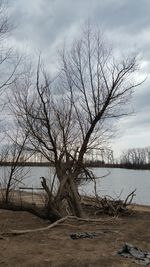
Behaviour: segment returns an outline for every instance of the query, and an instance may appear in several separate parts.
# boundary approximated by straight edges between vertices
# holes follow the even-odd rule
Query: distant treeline
[[[140,164],[142,165],[137,164],[125,163],[124,164],[120,163],[107,163],[103,162],[103,163],[99,161],[90,161],[86,162],[85,161],[85,166],[88,167],[94,168],[98,167],[105,168],[118,168],[133,169],[150,170],[150,164]],[[26,167],[24,166],[33,167],[53,167],[53,165],[51,163],[47,162],[19,162],[18,161],[17,166],[19,166]],[[11,162],[0,162],[0,166],[11,166],[14,164]]]
[[[150,164],[135,164],[128,163],[124,164],[117,164],[116,168],[117,167],[120,168],[133,169],[148,170],[150,170]]]
[[[103,164],[96,162],[92,161],[94,162],[86,163],[87,168],[88,167],[97,167],[112,168],[118,168],[133,169],[149,170],[150,170],[150,164],[139,164],[141,165],[137,164],[125,163],[124,164],[120,163],[103,163]]]
[[[123,152],[121,157],[120,160],[120,164],[119,162],[120,167],[124,168],[133,169],[150,169],[150,147],[146,147],[142,148],[133,148],[129,149],[125,152]]]
[[[24,166],[39,167],[37,166],[42,167],[51,167],[52,165],[51,163],[47,162],[31,162],[28,161],[24,162],[17,162],[17,166]],[[6,162],[2,161],[4,162],[0,162],[0,166],[11,166],[15,163],[11,162]]]
[[[86,167],[92,167],[90,168],[97,167],[117,168],[136,169],[150,170],[150,148],[148,147],[146,148],[137,148],[129,149],[125,152],[123,152],[121,158],[120,156],[120,160],[117,161],[113,159],[113,162],[107,162],[107,160],[106,158],[106,162],[103,160],[85,160],[84,163]],[[19,166],[39,167],[51,167],[53,166],[52,163],[45,161],[47,162],[42,161],[38,162],[37,161],[33,162],[29,161],[20,161],[16,163]],[[0,161],[0,166],[11,166],[13,165],[13,161]]]

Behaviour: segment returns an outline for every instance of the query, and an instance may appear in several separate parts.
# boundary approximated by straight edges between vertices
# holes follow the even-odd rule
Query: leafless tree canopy
[[[61,213],[61,207],[64,200],[68,203],[70,209],[73,214],[79,216],[83,216],[83,212],[78,191],[77,181],[81,178],[93,178],[93,176],[84,165],[84,159],[87,153],[93,149],[101,149],[112,130],[108,127],[110,122],[112,123],[114,119],[129,114],[125,106],[129,101],[134,89],[138,84],[134,80],[134,75],[138,67],[135,55],[122,58],[118,57],[114,57],[112,49],[108,48],[101,36],[99,32],[87,27],[82,33],[81,37],[75,41],[70,49],[64,49],[60,54],[60,71],[55,79],[51,79],[43,69],[39,58],[36,76],[36,83],[33,82],[31,72],[25,74],[24,79],[18,80],[13,88],[14,96],[14,111],[20,126],[25,132],[29,134],[29,144],[30,148],[41,153],[52,163],[55,168],[59,184],[57,193],[51,197],[52,189],[48,192],[50,201],[49,206],[51,210],[54,208]]]
[[[0,97],[3,92],[4,92],[6,88],[12,84],[16,78],[16,71],[20,62],[21,59],[10,45],[9,42],[10,34],[13,28],[13,27],[10,21],[10,16],[9,18],[6,2],[5,0],[1,0],[0,3]]]
[[[128,151],[122,153],[120,161],[121,165],[131,168],[145,168],[150,167],[150,147],[145,147],[143,148],[131,148],[127,150]]]
[[[4,137],[6,135],[5,130],[3,126],[3,122],[2,115],[4,115],[4,109],[5,105],[8,101],[6,100],[6,96],[8,92],[9,88],[16,80],[18,76],[17,70],[21,61],[21,59],[13,49],[10,45],[9,40],[10,42],[10,34],[13,28],[10,22],[10,19],[8,13],[7,5],[5,0],[0,0],[0,123],[1,121],[0,128],[0,134],[3,133]],[[0,158],[1,162],[6,161],[11,157],[12,163],[11,169],[7,176],[1,174],[0,181],[0,186],[3,194],[3,198],[8,202],[9,196],[10,191],[14,188],[17,183],[17,168],[16,164],[21,154],[23,146],[21,144],[21,150],[15,141],[12,147],[8,145],[8,139],[4,141],[0,135],[1,144],[0,146],[1,152]],[[7,143],[6,149],[2,149],[3,145]],[[11,133],[12,136],[12,130]]]
[[[15,190],[18,189],[18,186],[21,185],[28,171],[29,170],[24,168],[18,164],[21,161],[25,147],[25,146],[27,139],[27,135],[23,136],[25,135],[22,133],[20,134],[15,128],[15,133],[13,137],[13,131],[11,131],[11,137],[7,136],[7,145],[5,144],[1,150],[1,155],[0,160],[1,164],[5,164],[7,163],[9,165],[6,165],[1,174],[0,181],[0,192],[2,200],[7,204],[13,199],[13,195],[15,194]],[[28,158],[24,156],[24,163],[27,159]]]

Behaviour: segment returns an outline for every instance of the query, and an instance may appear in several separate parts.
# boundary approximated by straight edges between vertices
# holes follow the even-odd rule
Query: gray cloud
[[[66,0],[36,0],[30,2],[30,6],[28,6],[25,0],[14,0],[13,4],[9,3],[10,7],[12,7],[12,15],[15,22],[18,26],[16,32],[16,38],[23,41],[32,41],[37,48],[45,49],[62,36],[71,34],[70,30],[71,30],[73,26],[77,27],[88,18],[90,18],[103,30],[109,33],[111,40],[119,43],[119,45],[125,46],[136,43],[136,37],[137,39],[137,45],[139,48],[139,40],[140,36],[149,32],[150,28],[149,16],[150,4],[149,0],[139,0],[137,5],[137,0],[109,0],[105,1],[93,0],[92,2],[89,0],[78,0],[74,1]]]
[[[37,5],[31,4],[30,8],[26,5],[26,1],[22,0],[21,3],[19,0],[15,0],[14,8],[12,14],[14,18],[16,24],[19,25],[16,32],[16,38],[23,40],[31,40],[35,43],[37,47],[44,47],[48,46],[54,42],[58,38],[60,34],[69,30],[73,24],[79,20],[80,21],[83,17],[83,21],[88,16],[88,12],[90,1],[52,1],[50,0],[38,1]],[[32,1],[33,4],[37,1]]]
[[[101,22],[103,22],[107,27],[112,28],[119,29],[128,33],[129,34],[134,34],[138,33],[143,30],[143,29],[148,27],[149,29],[149,18],[150,2],[147,0],[139,0],[138,2],[135,0],[129,1],[131,0],[123,0],[121,1],[107,1],[102,10],[97,10],[97,17],[99,16]]]

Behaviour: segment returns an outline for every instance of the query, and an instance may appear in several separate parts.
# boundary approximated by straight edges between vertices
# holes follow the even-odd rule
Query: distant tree
[[[84,164],[84,159],[90,151],[103,148],[104,142],[112,133],[114,120],[128,114],[128,112],[125,107],[128,103],[135,87],[140,85],[134,81],[134,75],[138,69],[137,60],[135,55],[121,58],[114,56],[112,49],[108,48],[99,32],[87,26],[82,33],[80,38],[73,43],[71,49],[64,49],[60,56],[59,64],[61,69],[56,79],[51,79],[46,72],[42,68],[40,59],[39,59],[36,76],[36,85],[34,86],[30,78],[31,74],[24,76],[24,82],[18,80],[13,88],[14,98],[14,112],[23,131],[29,133],[30,146],[37,152],[41,153],[54,167],[57,175],[54,179],[58,179],[58,186],[56,194],[53,194],[53,190],[47,187],[46,181],[43,177],[43,185],[49,196],[49,213],[56,213],[62,216],[62,207],[65,199],[71,213],[80,217],[84,216],[84,212],[81,203],[81,198],[78,189],[78,182],[83,179],[94,179],[93,175]]]
[[[126,166],[124,167],[137,168],[142,168],[146,167],[150,168],[150,147],[146,147],[142,148],[133,148],[129,149],[125,152],[122,153],[120,161],[121,165]]]
[[[28,136],[21,133],[20,134],[18,130],[14,131],[11,131],[11,137],[7,137],[7,145],[3,146],[1,150],[1,156],[0,160],[1,164],[5,166],[1,171],[0,184],[0,194],[3,202],[7,204],[14,200],[13,199],[15,191],[19,189],[19,185],[22,185],[23,181],[25,178],[29,170],[26,167],[26,169],[21,165],[19,165],[21,159],[24,152],[27,139]],[[28,157],[26,154],[26,158],[24,155],[24,162],[28,161]]]

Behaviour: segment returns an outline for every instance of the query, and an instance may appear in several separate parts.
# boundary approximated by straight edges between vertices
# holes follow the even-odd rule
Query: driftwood
[[[90,210],[93,209],[94,213],[97,214],[104,213],[102,214],[107,214],[111,216],[116,216],[120,214],[125,214],[129,213],[129,211],[128,207],[131,203],[135,194],[136,189],[130,193],[126,198],[125,201],[124,201],[120,199],[114,199],[111,197],[106,197],[102,198],[98,197],[92,198],[88,197],[84,197],[82,201],[83,206],[88,209]]]
[[[35,229],[19,230],[10,230],[9,232],[1,233],[0,238],[2,238],[6,236],[19,235],[25,234],[27,233],[31,233],[48,230],[54,227],[67,220],[73,220],[87,222],[92,223],[99,223],[114,222],[119,214],[123,214],[128,212],[128,205],[131,204],[133,198],[136,190],[132,192],[126,197],[125,201],[118,199],[117,200],[111,199],[107,197],[101,198],[96,198],[84,197],[82,200],[82,204],[86,208],[88,207],[90,211],[90,215],[91,215],[91,211],[93,208],[94,214],[103,213],[113,216],[113,217],[105,219],[82,218],[77,217],[68,215],[68,216],[61,218],[53,218],[55,217],[52,212],[51,214],[45,207],[39,207],[30,203],[25,202],[19,203],[10,203],[0,202],[0,207],[1,209],[5,209],[17,211],[27,211],[43,219],[50,219],[52,223],[46,227],[39,228]]]
[[[56,226],[61,223],[67,219],[67,217],[63,217],[65,218],[62,218],[59,220],[53,223],[46,227],[37,228],[33,229],[21,230],[11,230],[7,232],[1,233],[1,236],[9,236],[16,235],[20,235],[28,233],[32,233],[37,232],[48,230]]]
[[[99,219],[83,218],[79,218],[75,216],[67,216],[65,217],[64,217],[57,221],[51,224],[46,227],[38,228],[34,229],[20,230],[9,230],[11,231],[1,233],[1,237],[10,236],[18,235],[22,235],[24,234],[38,232],[42,231],[46,231],[53,228],[57,226],[63,222],[67,220],[74,220],[86,222],[103,223],[107,222],[111,222],[115,220],[115,218],[107,219]]]
[[[15,211],[26,211],[35,215],[43,219],[46,219],[47,214],[46,213],[45,209],[41,208],[43,207],[38,207],[35,205],[31,203],[25,202],[25,201],[21,203],[19,202],[13,202],[15,201],[6,203],[4,201],[0,201],[0,209],[10,210]]]
[[[31,202],[29,197],[29,200],[18,199],[16,200],[15,198],[13,199],[7,203],[2,199],[0,199],[0,209],[6,210],[15,211],[27,212],[32,214],[44,220],[48,220],[52,223],[59,220],[60,219],[66,215],[62,216],[60,214],[55,212],[54,208],[52,209],[50,209],[49,205],[45,204],[42,200],[41,203],[37,202]]]
[[[124,214],[129,213],[128,205],[132,202],[136,190],[135,190],[129,194],[126,198],[125,201],[123,201],[119,199],[113,199],[109,197],[99,198],[101,197],[82,197],[82,201],[81,202],[84,209],[88,211],[89,216],[93,214],[95,215],[100,213],[107,214],[112,216],[116,216],[120,214]],[[61,215],[52,207],[49,207],[49,205],[45,206],[45,205],[41,206],[31,203],[23,201],[17,202],[16,201],[5,203],[7,202],[1,201],[0,202],[0,209],[3,209],[15,211],[24,211],[29,212],[43,219],[46,219],[51,221],[52,223],[61,219]],[[70,216],[72,214],[66,214],[70,217],[66,217],[68,218],[76,218],[76,219],[80,220],[82,219],[74,216]],[[92,219],[84,219],[87,221],[92,221]]]

